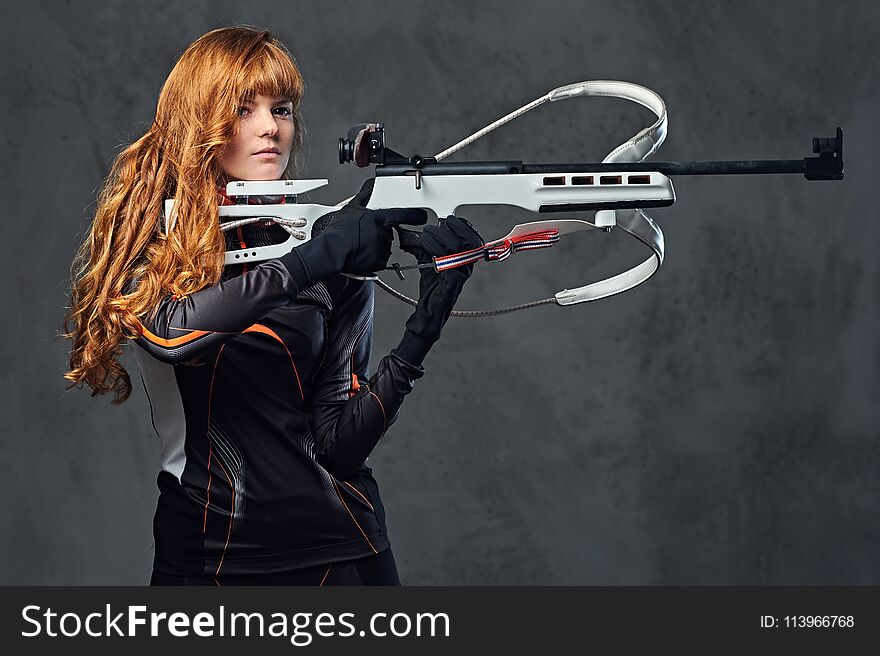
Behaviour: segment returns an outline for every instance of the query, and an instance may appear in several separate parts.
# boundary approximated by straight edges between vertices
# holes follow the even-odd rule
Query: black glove
[[[417,308],[407,321],[404,336],[395,351],[403,359],[415,365],[420,365],[431,346],[439,339],[442,330],[465,283],[473,272],[474,262],[440,272],[428,267],[420,269],[420,294]],[[432,257],[468,251],[483,246],[484,241],[474,227],[465,219],[451,215],[444,219],[440,219],[438,227],[427,226],[418,239],[414,238],[418,233],[397,227],[402,249],[416,256],[420,264],[432,262]]]
[[[365,209],[375,184],[372,178],[365,182],[358,194],[348,203],[340,209],[320,217],[313,226],[311,239],[280,258],[296,280],[300,291],[339,272],[368,276],[385,267],[390,256],[393,237],[392,227],[400,224],[421,225],[427,223],[427,213],[422,209],[400,208],[375,210]]]

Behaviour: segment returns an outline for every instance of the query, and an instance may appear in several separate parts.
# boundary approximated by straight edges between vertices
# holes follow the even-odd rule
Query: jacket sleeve
[[[227,340],[245,331],[275,308],[287,304],[297,297],[301,283],[296,265],[299,259],[294,250],[283,258],[264,262],[247,273],[229,279],[184,297],[167,296],[160,301],[158,308],[146,317],[141,317],[141,334],[134,341],[160,361],[171,364],[180,364],[201,355]]]
[[[374,374],[368,378],[368,366],[372,344],[374,289],[372,282],[348,279],[347,285],[332,313],[328,331],[327,349],[321,366],[316,376],[311,414],[311,425],[317,461],[336,478],[347,479],[366,459],[385,432],[397,418],[405,396],[413,389],[415,380],[424,376],[424,368],[407,362],[393,351],[381,359]]]

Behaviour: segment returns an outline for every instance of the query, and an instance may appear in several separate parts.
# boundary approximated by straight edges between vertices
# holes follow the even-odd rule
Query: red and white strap
[[[462,252],[433,258],[435,268],[438,272],[475,262],[479,260],[500,261],[519,251],[550,247],[559,241],[559,230],[542,230],[505,238],[488,243],[481,247]]]

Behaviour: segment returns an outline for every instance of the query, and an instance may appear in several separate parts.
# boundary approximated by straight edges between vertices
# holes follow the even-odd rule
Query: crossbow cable
[[[644,244],[652,251],[652,256],[640,264],[622,273],[607,279],[576,288],[560,290],[552,297],[505,308],[490,310],[455,310],[450,314],[461,317],[489,316],[547,304],[569,305],[596,300],[628,290],[646,281],[662,264],[664,253],[663,233],[657,224],[640,209],[598,210],[593,222],[565,220],[532,221],[528,226],[539,227],[541,223],[567,224],[567,231],[617,225]],[[559,87],[501,118],[435,156],[438,161],[456,152],[497,128],[546,102],[586,96],[600,96],[626,99],[650,109],[658,117],[655,122],[612,150],[602,161],[608,163],[639,162],[654,153],[665,140],[668,122],[665,103],[656,93],[642,86],[623,81],[595,80]],[[415,306],[418,302],[403,294],[380,279],[376,279],[377,284],[394,296]]]

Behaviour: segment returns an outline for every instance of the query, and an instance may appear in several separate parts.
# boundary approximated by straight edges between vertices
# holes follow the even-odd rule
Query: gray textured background
[[[0,584],[142,584],[149,579],[159,451],[142,388],[120,408],[80,390],[65,392],[66,344],[54,338],[64,312],[68,266],[94,209],[95,192],[116,153],[150,123],[161,83],[185,45],[209,29],[238,22],[270,29],[290,46],[306,78],[307,175],[333,180],[311,200],[332,203],[356,191],[367,172],[336,164],[335,139],[362,120],[383,120],[395,150],[431,154],[556,86],[587,79],[625,79],[656,89],[670,108],[669,138],[655,159],[799,158],[809,154],[811,140],[844,125],[847,136],[846,181],[809,183],[799,176],[676,178],[676,206],[652,212],[666,233],[667,262],[650,282],[624,295],[568,309],[547,308],[491,319],[451,321],[389,437],[370,459],[383,493],[400,574],[406,584],[880,584],[880,470],[877,214],[871,193],[877,190],[878,11],[867,3],[783,2],[177,2],[4,2],[0,60],[3,78],[2,239],[3,320]],[[463,152],[455,159],[520,158],[528,162],[594,161],[653,120],[647,111],[621,100],[595,99],[547,105]],[[558,247],[479,266],[459,307],[483,307],[536,298],[617,272],[643,257],[635,242],[616,232],[567,237]],[[409,309],[378,290],[374,363],[396,343]],[[501,236],[520,215],[484,208],[469,213],[487,238]]]

